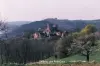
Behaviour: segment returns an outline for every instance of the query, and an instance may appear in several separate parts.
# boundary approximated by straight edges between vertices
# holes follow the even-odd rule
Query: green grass
[[[65,61],[64,63],[58,63],[58,62],[54,62],[54,65],[52,65],[52,63],[50,65],[49,64],[42,64],[42,63],[41,64],[33,64],[33,63],[31,64],[31,63],[24,65],[22,64],[22,65],[19,64],[14,64],[12,63],[12,64],[7,64],[7,65],[3,64],[2,66],[70,66],[68,64],[76,64],[71,66],[77,66],[77,64],[76,63],[81,63],[81,61],[85,61],[86,60],[86,57],[79,54],[73,55],[73,56],[70,56],[65,58],[62,58],[62,59],[56,59],[54,57],[50,57],[51,58],[45,59],[44,61],[54,61],[55,60],[55,61]],[[90,55],[90,61],[92,61],[95,60],[97,62],[100,63],[100,40],[96,42],[99,43],[98,48],[97,48],[97,51]],[[93,64],[91,65],[90,63],[89,65],[86,65],[87,64],[87,62],[84,62],[84,64],[78,66],[100,66],[100,64],[99,65],[94,65]],[[56,64],[58,63],[58,64],[67,64],[67,65],[55,65]],[[75,63],[73,61],[77,61]],[[83,63],[83,62],[82,63]],[[1,66],[1,65],[0,66]]]
[[[46,59],[46,61],[50,61],[57,60],[65,61],[65,63],[71,62],[72,60],[72,62],[75,61],[86,61],[86,57],[79,54],[75,54],[77,55],[70,56],[62,59],[56,59],[53,57],[49,57],[51,58]],[[100,39],[98,42],[97,40],[98,46],[97,51],[91,54],[90,57],[90,61],[94,61],[93,60],[100,63]]]

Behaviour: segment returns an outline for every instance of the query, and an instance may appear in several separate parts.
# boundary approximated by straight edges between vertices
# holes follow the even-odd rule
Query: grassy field
[[[100,41],[97,42],[99,43],[98,48],[97,48],[97,51],[90,55],[90,62],[89,62],[88,63],[85,61],[86,60],[86,57],[79,54],[68,57],[62,59],[55,59],[54,57],[50,57],[51,58],[45,59],[45,60],[41,60],[45,62],[45,61],[50,61],[51,62],[51,64],[43,64],[41,63],[41,64],[27,64],[26,66],[100,66]],[[52,62],[52,61],[58,61],[58,62]],[[59,61],[61,61],[59,62]],[[64,61],[64,62],[63,61]],[[61,62],[61,63],[60,63]],[[53,64],[52,64],[53,63]]]
[[[38,63],[29,63],[24,65],[22,64],[22,65],[19,64],[7,64],[5,65],[4,63],[2,66],[100,66],[100,41],[98,41],[99,45],[98,45],[97,51],[90,55],[90,62],[88,63],[85,61],[86,60],[86,57],[79,54],[76,54],[77,55],[70,56],[62,59],[56,59],[54,57],[50,57],[51,58],[45,59],[45,60],[42,60],[39,62]],[[48,61],[48,62],[45,61]],[[48,64],[49,61],[49,64]],[[46,63],[45,62],[46,62]],[[1,66],[1,65],[0,66]]]
[[[77,63],[73,64],[28,64],[24,65],[14,64],[0,65],[1,66],[100,66],[100,64],[98,63],[84,63],[86,64],[80,63]]]
[[[86,57],[80,54],[76,54],[76,55],[71,56],[61,59],[56,59],[53,57],[49,57],[51,58],[46,59],[46,61],[53,61],[54,60],[65,61],[65,63],[77,61],[84,61],[85,62],[86,61]],[[98,42],[97,40],[98,46],[96,50],[96,51],[93,52],[90,56],[90,61],[94,61],[100,63],[100,39]]]
[[[92,64],[86,63],[88,64],[39,64],[41,65],[37,64],[31,65],[26,65],[29,66],[100,66],[100,64]]]
[[[1,66],[100,66],[100,64],[95,64],[93,63],[89,64],[91,63],[87,63],[85,64],[34,64],[22,65],[10,64],[4,65],[0,65]]]

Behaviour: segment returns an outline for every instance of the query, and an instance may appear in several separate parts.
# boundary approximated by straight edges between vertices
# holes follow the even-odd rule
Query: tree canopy
[[[90,24],[89,23],[86,27],[81,30],[81,34],[86,35],[86,34],[90,34],[96,32],[97,29],[96,29],[95,25]]]

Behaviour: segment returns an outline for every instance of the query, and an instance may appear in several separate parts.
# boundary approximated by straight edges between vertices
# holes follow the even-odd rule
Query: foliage
[[[81,30],[81,34],[83,35],[86,34],[84,35],[89,34],[96,32],[97,29],[96,28],[94,25],[88,24],[86,27]]]
[[[52,38],[45,38],[37,40],[31,39],[30,38],[30,34],[32,34],[32,32],[26,32],[23,36],[19,37],[9,38],[9,40],[6,33],[6,38],[8,39],[4,40],[0,40],[0,57],[2,60],[1,64],[6,63],[10,63],[8,62],[15,63],[21,63],[25,64],[31,62],[36,62],[40,60],[43,60],[52,56],[55,55],[56,58],[62,58],[66,57],[80,53],[87,57],[87,61],[89,61],[90,53],[95,50],[93,49],[97,47],[95,46],[99,46],[95,43],[96,41],[94,34],[95,35],[94,33],[96,30],[95,26],[91,25],[87,25],[79,34],[78,32],[70,34],[59,39],[58,37]],[[83,35],[80,34],[85,34]]]
[[[58,40],[55,47],[55,54],[56,54],[58,58],[63,58],[70,55],[71,53],[70,54],[71,48],[71,44],[73,39],[72,36],[67,36],[65,37],[64,37]]]
[[[81,35],[80,34],[79,32],[74,32],[76,33],[72,33],[73,38],[77,38]]]
[[[54,41],[48,41],[47,39],[35,40],[22,37],[18,37],[20,38],[15,38],[4,40],[3,41],[0,45],[0,49],[2,49],[3,54],[2,55],[4,56],[3,60],[4,58],[9,60],[6,60],[10,62],[23,63],[25,64],[29,62],[34,62],[50,57],[52,54],[53,56],[53,47]],[[8,44],[7,45],[7,52],[5,51],[5,47],[4,43]]]
[[[79,47],[80,51],[82,52],[86,51],[84,52],[87,54],[85,54],[87,58],[87,61],[89,61],[89,56],[92,51],[96,51],[92,49],[96,48],[97,44],[96,45],[96,40],[94,34],[92,34],[88,35],[82,36],[77,39],[76,39],[75,43],[80,45],[76,47]],[[83,53],[83,54],[84,54],[85,53]]]

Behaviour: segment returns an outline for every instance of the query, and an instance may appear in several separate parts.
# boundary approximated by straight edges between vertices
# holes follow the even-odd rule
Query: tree
[[[64,37],[58,40],[55,46],[55,54],[57,58],[63,58],[70,55],[71,53],[70,54],[71,48],[71,44],[73,41],[73,39],[71,35],[70,36]]]
[[[3,43],[4,43],[0,38],[0,56],[1,66],[4,62],[3,53],[4,55],[3,50],[4,50],[3,47],[4,49]]]
[[[88,24],[85,28],[82,29],[80,33],[83,35],[90,34],[96,32],[97,29],[96,29],[95,25]]]
[[[75,42],[81,46],[78,46],[82,53],[82,54],[86,56],[86,60],[89,61],[90,58],[89,58],[92,51],[94,51],[94,48],[98,45],[95,43],[96,41],[94,34],[92,34],[88,35],[82,36],[75,40],[78,40]]]
[[[80,32],[75,32],[73,33],[72,34],[73,38],[78,38],[80,36],[79,33]]]
[[[5,37],[2,38],[7,39],[8,37],[7,33],[9,28],[8,27],[6,22],[5,24],[5,22],[1,20],[0,23],[0,32],[2,32]],[[5,52],[4,55],[5,53],[6,63],[8,63],[9,51],[9,44],[8,46],[7,42],[4,42],[6,41],[2,39],[0,40],[3,41],[2,45],[3,43],[5,50]],[[3,50],[1,52],[4,50],[0,49]],[[1,54],[1,56],[2,56],[2,55]]]
[[[32,36],[30,35],[33,35],[34,31],[33,29],[29,29],[31,30],[27,30],[23,32],[23,37],[26,38],[30,39]]]

